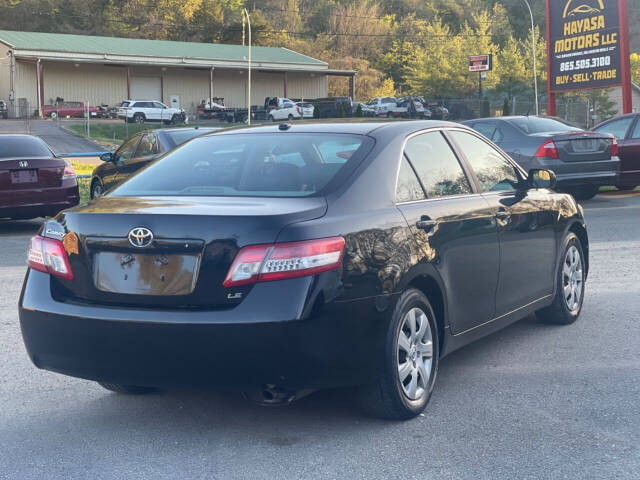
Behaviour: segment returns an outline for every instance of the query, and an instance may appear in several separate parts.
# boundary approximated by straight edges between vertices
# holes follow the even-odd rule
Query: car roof
[[[385,132],[391,132],[395,131],[399,134],[404,134],[423,129],[448,126],[461,126],[452,122],[432,120],[394,121],[384,121],[376,120],[372,121],[362,120],[348,122],[342,121],[340,122],[322,121],[298,123],[291,123],[283,122],[279,125],[278,124],[271,124],[259,126],[246,126],[228,129],[213,133],[216,135],[221,135],[239,133],[274,133],[278,132],[283,133],[280,129],[280,125],[286,124],[290,126],[285,132],[306,133],[333,133],[363,135],[369,135],[376,131],[384,130]]]

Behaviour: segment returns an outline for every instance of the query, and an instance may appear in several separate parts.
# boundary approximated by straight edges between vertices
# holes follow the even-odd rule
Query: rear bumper
[[[229,388],[249,389],[271,384],[293,390],[350,385],[369,381],[377,367],[374,352],[383,335],[385,316],[376,310],[374,300],[324,303],[311,314],[306,312],[307,296],[317,283],[311,278],[258,284],[241,304],[233,309],[217,311],[175,311],[106,307],[56,301],[52,296],[49,276],[38,271],[28,271],[19,305],[20,324],[27,351],[34,364],[40,368],[86,379],[122,384],[159,387],[205,385]]]
[[[616,185],[618,182],[619,174],[616,172],[604,172],[577,173],[557,175],[557,184],[559,188],[590,185],[595,186]]]
[[[4,190],[0,192],[0,217],[23,218],[33,218],[41,216],[52,216],[65,209],[78,205],[79,201],[79,192],[76,180],[67,180],[73,185],[52,188],[48,188],[17,190]]]

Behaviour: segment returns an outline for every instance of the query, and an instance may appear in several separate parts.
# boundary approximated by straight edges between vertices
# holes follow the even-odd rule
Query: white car
[[[399,108],[397,99],[394,97],[374,97],[367,105],[374,110],[376,116],[392,116],[398,113]],[[404,110],[406,111],[406,107]]]
[[[120,106],[118,112],[118,118],[125,119],[129,123],[133,122],[141,124],[150,121],[158,121],[171,124],[184,123],[186,119],[184,110],[169,107],[158,101],[148,101],[126,100]]]
[[[313,118],[314,114],[314,108],[315,108],[313,104],[305,102],[299,102],[295,104],[302,109],[302,117],[305,118]]]
[[[278,98],[278,106],[269,110],[268,117],[269,121],[289,120],[298,119],[302,118],[302,108],[297,105],[292,101],[286,98]]]

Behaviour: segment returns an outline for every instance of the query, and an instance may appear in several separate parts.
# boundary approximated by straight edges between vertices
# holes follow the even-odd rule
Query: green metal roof
[[[247,48],[240,45],[200,43],[95,36],[0,30],[0,41],[8,44],[16,49],[95,54],[102,54],[189,59],[233,61],[244,61],[247,54]],[[285,48],[273,47],[253,46],[252,51],[252,58],[254,62],[290,63],[299,64],[324,66],[326,63],[308,56],[300,54]]]

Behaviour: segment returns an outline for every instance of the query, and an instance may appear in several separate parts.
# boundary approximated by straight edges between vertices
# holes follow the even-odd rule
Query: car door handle
[[[427,232],[431,231],[436,225],[438,223],[434,220],[428,219],[421,219],[416,223],[416,227]]]

